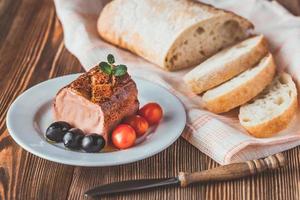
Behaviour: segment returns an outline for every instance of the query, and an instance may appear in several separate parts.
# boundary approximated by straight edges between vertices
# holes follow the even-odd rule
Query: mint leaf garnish
[[[100,64],[99,65],[101,70],[105,73],[109,75],[113,74],[112,73],[112,66],[106,62],[100,62]]]
[[[108,62],[100,62],[99,64],[99,68],[105,73],[111,76],[115,76],[116,77],[125,75],[127,73],[127,69],[126,65],[121,64],[119,65],[114,65],[115,61],[115,59],[113,55],[112,54],[108,54],[107,59]]]
[[[121,65],[123,64],[119,65],[115,66],[115,67],[113,71],[113,75],[119,77],[117,76],[122,76],[126,74],[127,73],[127,69],[126,65]]]
[[[108,63],[110,64],[114,64],[115,63],[115,59],[113,55],[112,54],[108,54],[107,59]]]

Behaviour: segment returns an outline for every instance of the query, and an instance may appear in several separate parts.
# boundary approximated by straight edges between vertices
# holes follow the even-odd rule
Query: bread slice
[[[251,134],[256,137],[268,137],[273,135],[287,127],[289,123],[293,118],[296,112],[298,103],[297,100],[297,90],[295,85],[290,75],[286,73],[282,73],[277,76],[269,86],[258,96],[252,101],[240,107],[239,120],[242,126]]]
[[[230,12],[215,8],[209,5],[195,1],[185,0],[114,0],[107,4],[102,11],[97,22],[97,28],[100,35],[103,39],[117,46],[127,49],[167,70],[176,70],[197,65],[223,48],[233,44],[247,37],[247,30],[254,27],[248,20]]]
[[[193,92],[199,94],[225,82],[235,76],[248,69],[252,67],[260,61],[268,52],[267,43],[264,37],[260,35],[245,40],[233,46],[223,50],[218,53],[205,61],[192,70],[184,76],[184,80],[187,85],[191,88]]]
[[[253,98],[261,92],[272,80],[275,73],[275,64],[272,56],[273,55],[269,54],[261,60],[258,65],[250,69],[249,69],[230,80],[219,86],[208,91],[203,94],[203,100],[206,108],[212,112],[217,113],[221,113],[226,112],[247,102]]]

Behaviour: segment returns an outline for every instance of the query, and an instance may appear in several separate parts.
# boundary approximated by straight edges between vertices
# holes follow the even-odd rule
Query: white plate
[[[16,99],[9,109],[6,121],[8,130],[13,139],[22,147],[33,154],[42,158],[56,162],[65,164],[81,166],[108,166],[124,164],[140,160],[151,156],[160,152],[172,144],[181,134],[185,126],[186,120],[186,114],[183,106],[179,100],[165,89],[153,83],[137,77],[133,77],[137,84],[141,106],[148,102],[158,102],[162,107],[164,112],[164,116],[157,128],[153,133],[148,135],[146,140],[139,144],[129,149],[111,152],[101,153],[86,153],[78,151],[73,151],[65,149],[61,143],[51,144],[46,141],[44,134],[46,129],[53,121],[51,110],[51,103],[58,90],[72,81],[77,78],[80,74],[75,74],[56,78],[46,81],[35,86],[26,91]]]

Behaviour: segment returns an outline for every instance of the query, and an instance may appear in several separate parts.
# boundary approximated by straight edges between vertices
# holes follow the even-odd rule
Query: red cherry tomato
[[[135,115],[125,118],[124,123],[130,125],[135,131],[138,137],[143,135],[144,134],[145,134],[149,127],[149,125],[146,119],[142,117],[139,115]]]
[[[136,134],[134,129],[130,126],[126,124],[121,124],[117,126],[112,133],[112,142],[114,145],[115,146],[120,149],[126,149],[134,145],[136,138]]]
[[[163,111],[159,104],[155,103],[149,103],[145,105],[138,111],[138,114],[145,118],[148,122],[150,125],[157,124],[158,124],[160,120],[161,120],[163,115]]]

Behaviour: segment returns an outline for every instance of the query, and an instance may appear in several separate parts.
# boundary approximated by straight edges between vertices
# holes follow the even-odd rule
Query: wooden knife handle
[[[199,172],[191,173],[180,172],[178,176],[180,183],[182,187],[188,186],[189,184],[201,182],[220,181],[224,181],[229,180],[236,179],[257,174],[267,170],[273,170],[281,167],[285,165],[286,161],[282,153],[276,154],[263,159],[253,160],[241,163],[235,163],[218,167],[211,169]]]

